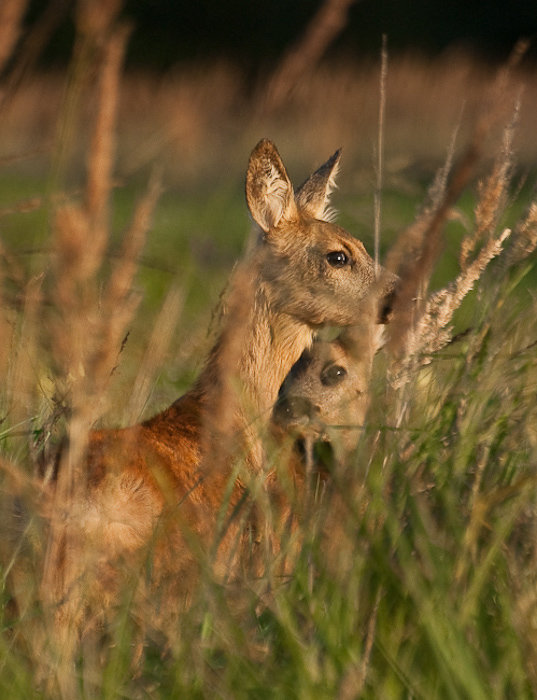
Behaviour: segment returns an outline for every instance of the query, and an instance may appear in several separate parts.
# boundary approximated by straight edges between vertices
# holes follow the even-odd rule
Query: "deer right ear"
[[[313,218],[326,221],[330,221],[333,217],[334,213],[329,206],[329,196],[336,187],[335,180],[338,172],[341,153],[340,149],[302,184],[297,190],[295,197],[296,202],[299,210],[307,214]]]
[[[248,207],[256,223],[266,232],[276,227],[283,221],[290,221],[296,219],[298,214],[295,202],[292,184],[277,150],[274,144],[269,139],[262,139],[251,153],[246,178],[246,196]]]

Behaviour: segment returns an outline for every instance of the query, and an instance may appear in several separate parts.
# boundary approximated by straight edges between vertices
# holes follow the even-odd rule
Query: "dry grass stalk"
[[[537,202],[533,201],[529,206],[525,217],[518,222],[515,228],[511,246],[506,253],[503,260],[503,264],[505,268],[512,267],[526,258],[537,248]]]
[[[2,408],[7,410],[14,387],[10,362],[20,350],[18,346],[17,339],[24,323],[22,315],[17,313],[28,303],[28,297],[36,297],[29,290],[31,289],[25,272],[17,257],[10,252],[0,240],[0,378],[0,386],[5,393],[6,403]],[[29,307],[31,308],[38,305],[37,301]]]
[[[339,689],[337,700],[350,700],[360,696],[366,681],[369,664],[374,641],[377,621],[378,611],[383,592],[381,587],[377,594],[368,622],[364,648],[363,656],[359,663],[351,664],[343,676]]]
[[[23,18],[27,8],[28,0],[4,0],[0,6],[0,75],[1,75],[13,53],[21,35]]]
[[[100,327],[99,332],[100,342],[92,361],[92,374],[96,377],[100,377],[103,383],[107,382],[112,372],[127,326],[131,321],[140,299],[140,295],[133,291],[134,278],[138,268],[139,257],[144,246],[147,232],[151,225],[153,212],[161,192],[160,177],[153,173],[146,194],[137,205],[130,225],[123,239],[119,257],[115,261],[108,283],[105,288],[101,301]]]
[[[181,285],[177,284],[172,286],[163,303],[155,323],[141,366],[134,383],[125,417],[128,423],[140,421],[151,393],[151,387],[155,374],[162,365],[166,353],[170,345],[175,327],[184,304],[184,290]]]
[[[472,263],[468,264],[464,270],[456,279],[445,288],[431,295],[427,300],[423,314],[417,323],[410,332],[407,339],[407,353],[403,362],[393,364],[391,368],[392,384],[395,388],[401,387],[410,379],[411,371],[430,362],[432,355],[445,347],[451,342],[453,329],[450,325],[454,314],[466,296],[473,288],[476,281],[480,279],[489,263],[502,252],[504,243],[511,234],[511,230],[507,228],[496,238],[489,238],[481,249]]]
[[[71,0],[49,0],[31,27],[25,29],[24,37],[16,47],[17,42],[11,44],[11,57],[7,50],[9,38],[5,44],[1,42],[2,49],[6,46],[4,65],[0,60],[0,74],[13,57],[16,56],[15,64],[6,71],[4,88],[0,98],[0,109],[3,110],[8,102],[15,97],[17,90],[23,85],[23,79],[35,65],[45,46],[57,27],[61,24],[70,8]],[[5,0],[0,9],[0,13],[4,8],[9,13],[9,6],[15,4],[17,0]],[[10,31],[12,39],[15,33],[21,35],[20,27],[14,32]],[[29,4],[23,0],[20,4],[26,6]],[[5,23],[0,19],[0,28]]]
[[[127,325],[131,320],[139,299],[132,289],[137,263],[160,189],[158,176],[152,178],[147,192],[138,205],[123,240],[121,256],[115,261],[101,299],[101,277],[110,228],[109,204],[112,185],[119,81],[127,33],[124,28],[115,29],[102,24],[103,16],[96,13],[92,3],[80,3],[79,30],[92,33],[93,39],[108,37],[97,55],[99,87],[88,165],[88,175],[84,202],[67,201],[57,205],[53,224],[54,246],[54,277],[53,298],[55,309],[49,325],[49,335],[58,377],[58,393],[68,405],[69,415],[68,430],[69,448],[62,452],[59,474],[50,502],[48,545],[44,560],[40,594],[45,607],[46,621],[55,630],[56,648],[52,650],[53,685],[60,689],[61,696],[70,697],[74,692],[73,659],[77,626],[82,612],[79,606],[85,583],[80,577],[80,571],[91,571],[99,557],[99,542],[88,542],[83,530],[85,521],[78,507],[88,478],[82,466],[90,428],[103,409],[106,391]],[[115,5],[105,15],[111,23],[117,9]],[[59,564],[66,555],[69,560],[62,568]],[[78,551],[83,561],[72,555]],[[64,595],[69,596],[69,603],[62,600]]]
[[[426,198],[415,220],[394,243],[389,250],[386,263],[388,269],[398,270],[403,286],[408,278],[412,277],[413,271],[419,260],[430,225],[445,199],[448,186],[448,180],[452,166],[458,130],[458,126],[452,137],[446,156],[444,164],[437,172],[432,184],[428,190]],[[393,352],[393,338],[395,338],[395,348],[399,340],[404,339],[405,327],[412,334],[411,326],[413,322],[419,322],[414,318],[415,310],[413,304],[404,305],[401,300],[405,293],[399,290],[396,305],[400,312],[392,321],[392,326],[390,330],[388,348]],[[415,279],[415,296],[412,300],[418,303],[427,296],[428,276],[423,275],[421,279]]]
[[[6,321],[6,335],[1,342],[6,343],[11,336],[15,342],[9,370],[7,374],[7,385],[6,390],[7,412],[11,425],[28,425],[28,421],[32,414],[32,407],[35,397],[36,385],[35,381],[36,371],[39,366],[38,337],[38,325],[40,316],[42,300],[42,276],[37,276],[29,280],[24,291],[24,304],[18,330],[11,330],[10,321]]]
[[[109,306],[111,313],[113,308],[122,303],[131,290],[134,277],[138,267],[138,260],[145,243],[146,233],[150,229],[154,210],[162,191],[160,173],[152,172],[146,193],[137,205],[131,222],[123,238],[117,261],[113,267],[104,297],[103,302]]]
[[[280,108],[308,73],[312,72],[330,44],[343,29],[347,23],[347,17],[349,9],[358,0],[325,0],[311,20],[301,38],[287,53],[272,77],[268,85],[265,98],[261,100],[264,110],[269,111]]]
[[[55,144],[53,154],[53,180],[55,188],[66,179],[66,170],[70,159],[78,146],[83,96],[93,83],[96,71],[99,80],[98,95],[98,115],[93,121],[92,141],[96,148],[95,153],[89,153],[88,183],[92,184],[87,189],[86,200],[93,216],[97,215],[96,206],[102,205],[97,178],[97,169],[102,169],[102,174],[106,175],[111,162],[113,143],[108,135],[110,123],[116,119],[117,97],[113,92],[116,79],[113,71],[121,64],[128,32],[125,27],[116,27],[115,20],[122,3],[118,0],[108,3],[104,0],[77,0],[75,14],[76,36],[66,90],[64,94],[59,118],[56,122]],[[107,98],[102,100],[106,92]]]
[[[43,204],[43,199],[40,197],[31,197],[8,207],[0,208],[0,217],[1,217],[13,214],[28,213],[42,208]]]
[[[481,140],[476,138],[472,141],[455,171],[442,199],[435,212],[424,223],[421,248],[415,259],[403,261],[397,271],[401,280],[394,305],[394,320],[389,329],[387,348],[395,356],[404,356],[407,352],[407,341],[412,328],[417,324],[423,312],[427,287],[437,259],[442,249],[442,240],[443,226],[449,215],[451,208],[469,183],[479,160]],[[412,232],[419,231],[421,227],[419,223]]]
[[[131,320],[137,301],[130,290],[150,213],[159,194],[157,182],[153,181],[147,195],[139,205],[123,244],[123,257],[116,265],[107,289],[110,296],[105,304],[99,308],[99,284],[96,276],[102,265],[109,234],[109,203],[114,152],[119,77],[127,35],[124,28],[111,33],[104,47],[100,62],[100,86],[89,161],[85,205],[68,202],[57,207],[54,223],[55,257],[56,262],[54,298],[58,312],[50,331],[53,351],[63,386],[59,392],[61,396],[68,396],[73,414],[70,424],[70,463],[77,465],[83,453],[87,432],[102,408],[101,403],[127,323]],[[91,16],[84,19],[84,28],[91,27]]]
[[[463,239],[460,252],[461,272],[455,281],[439,292],[427,297],[421,301],[421,311],[417,309],[412,325],[406,330],[405,343],[405,352],[396,359],[391,369],[393,386],[399,387],[409,381],[412,370],[430,361],[431,354],[446,346],[451,341],[452,329],[449,325],[456,310],[481,276],[491,260],[501,253],[505,241],[511,233],[510,229],[506,229],[496,236],[496,228],[507,201],[512,165],[512,147],[514,128],[519,107],[518,102],[514,112],[514,117],[505,129],[501,150],[494,163],[491,174],[484,184],[479,187],[479,198],[476,208],[476,224],[474,232]],[[470,260],[479,244],[481,248],[472,260]],[[440,206],[443,207],[447,192]]]
[[[119,77],[126,39],[126,31],[122,28],[113,33],[102,51],[99,97],[88,165],[88,178],[84,205],[71,202],[58,205],[55,215],[54,228],[56,259],[55,282],[55,300],[59,315],[55,320],[51,333],[55,359],[66,384],[60,394],[71,393],[75,412],[87,413],[88,428],[95,419],[100,409],[98,400],[108,382],[126,325],[131,319],[137,300],[129,293],[151,211],[159,194],[158,184],[153,180],[146,196],[139,205],[131,226],[123,241],[123,258],[116,264],[107,288],[108,296],[100,309],[97,274],[102,265],[109,235],[109,201],[112,184],[111,171],[113,166]]]
[[[0,241],[0,338],[2,339],[0,343],[0,378],[0,386],[3,386],[7,376],[13,336],[13,321],[10,322],[7,315],[9,306],[3,292],[5,283],[4,270],[4,265],[5,255]],[[0,415],[0,421],[4,418]]]
[[[466,235],[461,243],[460,260],[461,271],[456,280],[443,290],[432,295],[427,301],[424,315],[418,322],[408,347],[409,355],[423,354],[428,355],[446,346],[451,338],[451,331],[448,327],[455,311],[480,277],[491,260],[499,255],[503,248],[503,244],[511,234],[511,229],[505,229],[497,236],[496,231],[501,216],[508,200],[513,164],[512,144],[520,105],[517,101],[512,119],[504,131],[501,149],[493,165],[491,174],[485,181],[479,184],[479,196],[475,211],[475,226],[472,233]],[[476,255],[477,246],[481,246]]]
[[[486,142],[501,118],[509,101],[505,98],[510,92],[507,81],[513,67],[523,55],[524,46],[517,46],[507,67],[501,70],[491,91],[488,102],[476,122],[473,135],[433,211],[411,228],[411,235],[418,233],[418,251],[413,260],[391,260],[388,264],[389,269],[396,269],[401,279],[394,307],[394,320],[389,329],[387,348],[394,357],[404,364],[409,344],[413,344],[411,331],[419,324],[426,305],[428,284],[435,264],[442,250],[443,228],[451,209],[471,180],[485,150]],[[503,154],[498,160],[498,170],[492,174],[488,190],[481,192],[486,194],[478,208],[483,234],[495,219],[493,212],[499,212],[494,196],[505,191],[510,169],[513,129],[516,119],[512,119],[504,131]],[[518,114],[519,100],[517,96],[514,113]],[[397,245],[400,250],[406,247],[404,242]],[[464,253],[462,260],[466,260],[468,253]],[[469,250],[473,244],[467,243]]]
[[[463,272],[470,263],[470,259],[479,244],[492,235],[497,226],[501,215],[505,209],[509,195],[509,187],[513,166],[513,140],[517,124],[520,107],[520,99],[515,105],[512,120],[504,130],[502,146],[499,154],[494,163],[492,172],[485,182],[480,182],[478,192],[479,196],[475,211],[475,226],[472,234],[466,235],[461,244],[459,260]]]
[[[76,18],[77,30],[84,36],[91,37],[96,43],[100,43],[108,38],[111,30],[114,26],[120,11],[123,5],[123,0],[77,0],[76,9]]]
[[[458,130],[458,126],[452,137],[448,148],[443,166],[437,171],[432,184],[429,188],[425,199],[414,222],[400,235],[388,251],[386,262],[388,269],[398,270],[404,273],[406,265],[411,265],[419,257],[425,236],[432,219],[445,197],[450,173],[452,169],[456,141]]]
[[[378,142],[377,148],[378,148],[376,168],[376,184],[374,198],[374,207],[375,211],[374,220],[374,258],[377,269],[379,265],[381,218],[382,185],[384,150],[385,110],[386,102],[386,80],[388,68],[388,63],[387,42],[386,35],[383,35],[383,39],[381,55],[380,90],[379,115]]]
[[[124,27],[114,32],[104,47],[102,58],[102,67],[99,78],[98,101],[98,112],[95,119],[92,141],[88,156],[88,164],[86,194],[86,204],[90,227],[89,233],[91,237],[93,250],[93,259],[96,265],[100,265],[107,238],[109,198],[112,184],[111,179],[115,156],[115,131],[117,116],[120,71],[122,66],[128,32]],[[93,3],[82,3],[91,7]]]

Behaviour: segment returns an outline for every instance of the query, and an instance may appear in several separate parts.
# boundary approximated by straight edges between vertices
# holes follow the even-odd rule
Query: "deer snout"
[[[280,398],[275,405],[273,415],[275,421],[282,426],[301,425],[306,425],[320,414],[320,407],[315,405],[308,399],[301,396],[292,395]]]

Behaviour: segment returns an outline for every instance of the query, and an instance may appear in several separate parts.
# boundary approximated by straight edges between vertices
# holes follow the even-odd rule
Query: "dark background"
[[[164,70],[184,61],[226,58],[253,74],[270,67],[302,32],[320,4],[320,0],[125,0],[123,16],[132,20],[134,29],[129,47],[128,66]],[[331,47],[328,56],[378,57],[382,34],[387,34],[390,55],[412,49],[434,57],[449,48],[460,47],[493,62],[504,60],[519,37],[527,37],[537,44],[537,0],[359,0],[351,7],[348,25]],[[64,15],[42,59],[44,65],[64,64],[70,55],[74,31],[71,6],[68,2],[61,8]],[[29,25],[36,21],[45,6],[44,0],[32,0],[27,20]],[[526,60],[536,60],[537,50],[533,45]]]

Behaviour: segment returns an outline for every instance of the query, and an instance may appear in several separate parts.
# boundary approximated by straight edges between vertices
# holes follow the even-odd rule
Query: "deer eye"
[[[335,251],[329,252],[326,256],[328,263],[332,266],[337,268],[341,268],[347,265],[350,261],[349,256],[343,251]]]
[[[340,383],[344,380],[347,375],[347,371],[344,367],[337,365],[328,365],[322,370],[321,375],[321,383],[326,386],[334,386]]]

